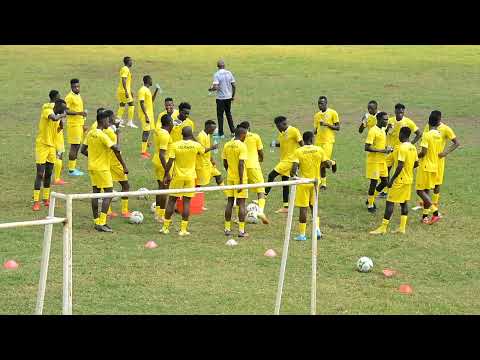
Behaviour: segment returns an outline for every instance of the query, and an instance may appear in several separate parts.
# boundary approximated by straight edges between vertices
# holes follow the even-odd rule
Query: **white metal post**
[[[66,204],[66,217],[67,219],[63,234],[63,302],[63,306],[62,315],[72,315],[72,246],[72,199],[71,195],[67,195]]]
[[[291,232],[292,222],[294,209],[294,205],[296,190],[296,185],[293,185],[290,190],[289,204],[288,209],[287,220],[283,250],[282,255],[280,271],[279,280],[277,291],[274,315],[279,315],[280,308],[283,289],[286,266],[287,261],[289,244]]]
[[[312,275],[311,282],[311,315],[316,315],[316,296],[317,262],[317,237],[316,230],[319,224],[317,224],[318,210],[318,180],[314,184],[314,198],[312,218],[312,272],[311,277]]]
[[[44,238],[42,246],[42,253],[40,274],[39,285],[37,296],[37,300],[35,312],[36,315],[42,315],[43,311],[44,301],[48,271],[49,260],[53,228],[53,224],[45,225]],[[55,193],[52,191],[51,196],[47,219],[54,217],[55,207],[56,202]]]

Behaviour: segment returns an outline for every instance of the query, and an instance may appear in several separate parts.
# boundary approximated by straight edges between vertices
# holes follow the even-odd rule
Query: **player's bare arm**
[[[388,154],[393,151],[393,149],[389,147],[388,147],[384,149],[376,149],[372,148],[372,144],[367,144],[366,142],[365,147],[365,151],[375,153],[381,153]]]
[[[122,85],[125,92],[125,95],[128,100],[128,98],[129,96],[127,87],[126,83],[127,81],[127,77],[122,77]]]
[[[111,148],[111,149],[114,153],[116,157],[122,166],[124,170],[124,173],[127,174],[129,172],[127,167],[126,164],[123,159],[119,148],[117,144],[114,144]]]
[[[423,147],[422,146],[418,154],[418,158],[420,159],[426,156],[427,152],[427,148]]]
[[[88,145],[84,144],[82,144],[81,147],[80,152],[81,150],[81,152],[84,156],[88,157]]]
[[[460,144],[457,139],[458,138],[454,138],[453,140],[452,138],[452,144],[445,150],[437,155],[441,158],[443,158],[445,157],[456,149],[460,146]]]
[[[417,131],[415,131],[415,137],[412,142],[412,144],[414,144],[418,142],[421,138],[422,137],[422,133],[421,133],[420,129],[417,129]]]
[[[239,160],[238,168],[239,174],[239,178],[240,184],[243,184],[244,168],[244,160]],[[237,191],[239,194],[242,190],[243,189],[238,189]]]
[[[257,151],[258,155],[258,158],[260,163],[262,163],[264,160],[264,154],[263,150],[259,150]]]
[[[390,188],[392,187],[394,182],[399,175],[403,169],[404,165],[404,162],[402,161],[398,161],[398,164],[396,169],[394,173],[390,179],[387,186]]]
[[[148,116],[147,112],[145,108],[144,100],[140,100],[140,105],[141,109],[145,116],[145,119],[146,123],[150,123],[150,120]]]
[[[169,158],[169,159],[166,166],[165,171],[164,181],[164,185],[169,185],[169,184],[171,181],[170,168],[171,170],[174,160],[174,158]]]
[[[232,96],[231,101],[234,101],[236,90],[236,86],[235,82],[233,82],[231,83],[232,89]]]

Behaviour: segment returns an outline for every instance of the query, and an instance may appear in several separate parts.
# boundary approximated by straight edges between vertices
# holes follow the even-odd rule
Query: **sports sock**
[[[231,221],[225,221],[224,229],[228,231],[231,231]]]
[[[43,200],[48,200],[50,196],[50,188],[43,188],[43,192],[42,197]]]
[[[301,235],[305,236],[306,232],[306,225],[308,224],[304,223],[299,223],[299,231],[300,235]]]
[[[432,196],[432,202],[437,205],[438,205],[440,196],[440,193],[436,194],[434,193]]]
[[[322,186],[326,186],[326,177],[322,177],[324,178],[321,178],[320,185]]]
[[[172,220],[170,219],[166,220],[168,219],[165,219],[163,225],[163,230],[168,230],[172,222]]]
[[[34,190],[33,195],[35,203],[36,201],[37,203],[40,199],[40,190]]]
[[[430,212],[430,210],[428,209],[423,208],[423,213],[422,218],[428,217],[428,216]]]
[[[76,160],[69,160],[68,163],[68,167],[69,171],[73,171],[76,167]]]
[[[143,142],[142,140],[141,148],[141,152],[143,153],[147,152],[148,143],[147,142]]]
[[[187,230],[188,224],[188,220],[186,221],[182,220],[181,223],[181,230],[182,232],[186,232]]]
[[[55,161],[54,170],[54,180],[57,181],[61,179],[61,174],[63,163],[64,162],[60,159],[56,159]]]
[[[107,219],[107,214],[103,212],[101,212],[99,217],[98,224],[99,225],[106,225]]]
[[[381,226],[386,230],[387,230],[390,220],[388,220],[384,218],[383,220],[382,218],[382,224]]]
[[[265,204],[266,204],[266,200],[265,198],[261,198],[258,200],[258,204],[260,209],[262,213],[264,212]]]
[[[121,210],[122,208],[121,212],[123,213],[127,213],[128,211],[128,198],[126,199],[121,199]]]
[[[283,206],[284,208],[288,208],[289,204],[288,202],[283,202]]]
[[[378,195],[379,193],[376,189],[374,192],[374,196],[373,194],[374,198],[375,199]]]
[[[373,207],[374,203],[375,197],[374,195],[369,195],[368,198],[368,206],[369,208]]]
[[[107,214],[111,214],[112,212],[111,204],[108,209]]]
[[[432,204],[429,209],[431,213],[435,216],[438,216],[438,207],[436,207],[436,206]]]
[[[117,117],[121,119],[122,119],[125,111],[125,107],[124,106],[120,106],[117,112]]]
[[[135,107],[133,106],[129,106],[128,109],[128,119],[129,121],[133,121],[134,115],[134,111]]]
[[[401,215],[400,220],[400,224],[399,229],[404,232],[405,232],[407,221],[408,216],[406,215]]]
[[[165,209],[161,209],[160,206],[156,206],[156,211],[157,217],[158,217],[163,219],[165,215]]]
[[[239,231],[241,232],[245,232],[245,222],[239,222]]]
[[[95,225],[98,225],[99,218],[98,217],[93,220]]]

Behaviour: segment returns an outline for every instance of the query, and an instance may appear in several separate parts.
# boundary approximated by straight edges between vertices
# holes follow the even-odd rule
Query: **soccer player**
[[[177,120],[177,119],[179,112],[176,108],[175,110],[174,102],[172,98],[171,97],[167,97],[166,99],[165,97],[164,104],[165,110],[160,113],[157,118],[157,123],[155,124],[155,128],[162,128],[161,119],[165,114],[169,114],[172,119],[173,120]]]
[[[297,177],[299,170],[301,178],[320,179],[320,171],[322,167],[330,168],[332,163],[327,157],[324,150],[321,147],[313,145],[314,135],[312,131],[305,131],[303,135],[304,146],[300,147],[295,150],[293,164],[291,173],[293,177]],[[313,213],[313,208],[315,192],[314,184],[302,184],[297,186],[295,202],[295,206],[300,208],[299,215],[299,235],[294,239],[300,241],[307,241],[306,232],[307,214],[309,206]],[[317,227],[316,231],[318,240],[322,235],[319,226],[320,218],[317,216]]]
[[[62,127],[60,121],[66,117],[66,104],[64,100],[56,98],[53,109],[50,104],[45,104],[42,108],[39,124],[39,130],[36,139],[35,149],[36,159],[36,176],[34,186],[34,204],[32,208],[33,211],[40,211],[40,193],[43,181],[43,204],[48,207],[49,203],[51,176],[56,158],[56,149],[55,144],[57,133]]]
[[[87,129],[85,125],[85,119],[88,113],[84,110],[84,106],[82,98],[80,94],[80,82],[77,78],[70,81],[71,87],[71,92],[64,98],[67,105],[67,136],[70,146],[68,167],[70,176],[82,176],[85,174],[76,168],[76,164],[79,150],[82,143],[83,137]]]
[[[263,145],[262,141],[259,135],[250,131],[250,124],[248,121],[244,121],[237,125],[244,128],[248,131],[244,142],[247,147],[248,153],[248,159],[246,160],[247,178],[249,184],[265,183],[260,164],[264,160]],[[265,188],[263,187],[252,189],[252,190],[257,193],[258,203],[261,212],[258,215],[264,224],[268,224],[269,222],[264,212],[266,200],[265,195]]]
[[[132,77],[130,69],[133,64],[132,58],[127,56],[123,60],[124,66],[120,70],[120,78],[117,90],[117,98],[119,102],[119,108],[117,114],[118,118],[122,119],[125,111],[125,105],[128,104],[128,121],[127,126],[134,128],[138,127],[133,123],[134,111],[134,105],[133,92],[131,91]],[[121,125],[123,127],[123,119]]]
[[[288,180],[291,172],[294,157],[293,152],[299,147],[303,146],[303,141],[300,132],[297,128],[288,125],[287,118],[283,116],[277,116],[274,120],[277,129],[280,133],[275,144],[276,147],[280,147],[280,161],[268,175],[268,182],[273,182],[277,176],[282,175],[282,181]],[[276,211],[276,213],[288,213],[289,186],[283,186],[283,207]],[[265,187],[265,193],[267,197],[270,192],[272,187]]]
[[[158,90],[158,86],[153,94],[153,98],[149,87],[153,86],[152,85],[152,79],[150,75],[145,75],[143,78],[143,86],[139,90],[137,95],[140,109],[139,113],[139,117],[141,122],[143,131],[142,136],[141,155],[143,159],[149,159],[151,155],[147,150],[148,144],[148,140],[150,135],[150,131],[155,128],[154,109],[153,104],[155,100]]]
[[[166,113],[161,117],[160,122],[154,129],[154,144],[155,152],[152,160],[155,177],[157,181],[159,190],[164,189],[168,189],[168,186],[164,184],[165,172],[168,160],[168,150],[172,143],[170,134],[173,127],[173,122],[170,114]],[[156,195],[156,206],[155,217],[156,221],[162,223],[164,222],[165,210],[167,195]]]
[[[224,167],[227,172],[227,185],[232,185],[247,184],[247,173],[245,165],[248,158],[248,152],[247,147],[244,142],[248,131],[242,127],[235,128],[235,138],[225,143],[222,154]],[[241,189],[237,190],[226,190],[227,199],[227,203],[225,211],[225,225],[224,232],[227,237],[232,234],[231,225],[232,211],[235,200],[239,208],[239,232],[238,237],[248,237],[248,233],[245,232],[245,225],[246,207],[245,203],[248,198],[248,189]]]
[[[440,187],[443,183],[445,167],[445,161],[446,156],[452,152],[460,146],[460,144],[453,130],[449,126],[442,122],[441,117],[441,112],[437,112],[440,117],[440,123],[437,129],[441,134],[442,138],[441,153],[439,153],[439,160],[437,176],[435,183],[434,193],[431,198],[434,205],[439,206],[440,192]],[[424,134],[430,131],[429,125],[427,124],[424,130],[423,134]],[[453,143],[447,148],[446,147],[447,140],[449,140]]]
[[[408,141],[411,134],[411,129],[406,126],[399,129],[399,137],[400,145],[393,151],[394,167],[394,171],[388,183],[389,188],[385,211],[381,226],[369,233],[372,234],[386,234],[390,220],[394,210],[394,204],[399,203],[401,208],[400,227],[393,232],[405,234],[408,215],[408,202],[411,197],[411,188],[413,181],[413,176],[414,168],[418,166],[418,160],[417,151],[414,145]]]
[[[383,128],[388,124],[388,116],[386,112],[379,112],[376,116],[377,120],[377,124],[369,129],[364,148],[367,153],[366,170],[366,178],[370,180],[370,184],[368,192],[367,208],[370,213],[376,212],[375,197],[385,188],[388,183],[388,171],[386,161],[386,155],[394,150],[386,147],[386,134]],[[380,184],[377,183],[380,179]]]
[[[204,147],[199,143],[194,140],[192,127],[187,126],[182,129],[183,140],[173,143],[169,150],[169,159],[165,171],[164,185],[170,185],[170,189],[181,189],[194,188],[196,176],[195,168],[197,155],[205,152]],[[190,212],[190,202],[195,193],[185,193],[181,194],[171,194],[168,199],[163,226],[160,232],[164,234],[168,234],[171,223],[171,217],[174,211],[176,203],[178,197],[183,197],[183,209],[180,236],[191,235],[187,230]],[[174,164],[173,171],[173,175],[170,175],[170,170]]]
[[[326,96],[320,96],[318,102],[319,111],[314,116],[314,123],[315,145],[322,147],[325,152],[327,159],[332,160],[333,147],[335,141],[335,131],[340,131],[340,122],[338,114],[335,110],[328,108],[328,101]],[[321,177],[320,190],[326,190],[326,167],[321,167]],[[336,162],[332,161],[332,172],[336,173],[337,167]]]
[[[441,115],[439,111],[432,111],[429,117],[429,131],[423,135],[420,145],[421,149],[418,155],[420,161],[416,179],[416,189],[417,195],[423,200],[423,210],[422,223],[427,224],[432,224],[440,220],[438,213],[438,207],[432,203],[429,193],[430,190],[433,190],[437,181],[437,176],[439,164],[439,155],[442,151],[442,136],[438,128],[441,119]],[[429,220],[428,217],[431,212],[433,217]]]
[[[113,185],[112,174],[110,168],[111,152],[112,150],[123,169],[123,174],[128,174],[128,169],[123,159],[118,145],[113,142],[104,130],[108,128],[109,114],[105,111],[98,113],[97,122],[97,129],[90,131],[87,136],[86,143],[82,145],[81,152],[88,157],[88,169],[91,181],[93,193],[98,193],[102,191],[108,193],[113,192]],[[107,225],[107,215],[112,198],[103,198],[101,213],[98,215],[98,199],[91,199],[92,210],[93,214],[95,231],[104,232],[112,232],[111,227]]]
[[[174,118],[174,127],[171,132],[172,142],[182,141],[182,131],[184,127],[191,127],[192,131],[192,136],[195,129],[195,125],[193,121],[189,116],[190,115],[191,107],[189,103],[183,102],[179,105],[179,112],[177,116],[176,121]]]
[[[377,125],[377,120],[376,116],[378,112],[378,104],[375,100],[371,100],[367,105],[367,111],[364,115],[361,120],[361,123],[359,129],[359,133],[363,133],[363,132],[365,128],[370,129],[376,125]]]

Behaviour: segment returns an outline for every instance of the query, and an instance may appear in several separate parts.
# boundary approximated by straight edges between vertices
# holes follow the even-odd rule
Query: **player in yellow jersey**
[[[283,116],[279,116],[274,119],[276,127],[280,134],[275,142],[271,144],[271,146],[280,147],[280,161],[268,175],[268,182],[273,182],[277,176],[281,175],[282,181],[286,181],[290,177],[293,161],[293,152],[299,147],[303,146],[303,141],[299,130],[292,126],[288,125],[287,118]],[[289,186],[283,186],[283,207],[276,211],[276,213],[288,213]],[[265,193],[267,197],[270,192],[272,187],[265,187]]]
[[[174,127],[171,132],[172,142],[176,142],[182,140],[182,132],[183,128],[188,126],[192,128],[192,135],[195,130],[195,125],[193,121],[189,116],[190,115],[191,107],[189,103],[183,102],[179,106],[179,112],[176,118],[177,119],[173,119],[174,123]]]
[[[187,126],[182,129],[183,140],[173,143],[169,150],[169,158],[165,172],[164,184],[170,186],[170,189],[181,189],[194,188],[196,176],[195,167],[197,156],[205,151],[202,145],[194,141],[192,128]],[[171,217],[174,211],[176,203],[178,197],[182,196],[183,200],[183,210],[181,226],[179,236],[191,235],[187,230],[190,212],[190,202],[195,193],[184,193],[182,194],[175,194],[169,195],[163,226],[160,232],[165,234],[169,233],[169,227],[172,221]],[[170,170],[174,164],[173,171],[173,175],[170,175]]]
[[[314,122],[315,145],[322,147],[324,150],[328,159],[331,160],[333,152],[333,148],[335,141],[335,131],[340,131],[340,120],[338,114],[335,110],[328,108],[328,101],[326,96],[319,96],[318,105],[320,111],[315,114],[313,124]],[[323,166],[321,169],[321,175],[320,190],[326,190],[326,170]],[[336,162],[332,161],[332,172],[336,173],[337,167]]]
[[[82,176],[85,174],[76,168],[76,164],[79,150],[83,140],[84,134],[88,128],[85,125],[85,119],[87,115],[80,92],[80,83],[78,79],[73,79],[70,81],[71,87],[71,92],[64,98],[67,105],[67,118],[66,122],[67,128],[67,139],[70,146],[68,168],[70,176]]]
[[[132,81],[132,75],[130,70],[133,64],[133,59],[128,56],[123,58],[124,66],[120,69],[119,76],[120,77],[117,89],[117,99],[119,103],[119,108],[117,112],[117,116],[121,121],[121,127],[123,127],[123,117],[125,110],[125,105],[128,105],[128,121],[127,126],[134,128],[138,127],[133,123],[134,113],[134,95],[131,89]]]
[[[173,121],[177,120],[177,119],[179,112],[176,108],[175,110],[174,102],[172,98],[171,97],[167,97],[164,101],[164,106],[165,110],[160,113],[157,118],[157,123],[155,124],[155,128],[159,128],[162,126],[161,123],[161,118],[166,114],[170,115],[170,116]]]
[[[248,131],[242,127],[235,128],[235,137],[231,140],[225,143],[222,154],[223,163],[224,167],[227,172],[227,185],[232,185],[247,184],[247,173],[245,165],[248,158],[248,152],[247,147],[244,142]],[[232,235],[231,224],[232,212],[235,200],[239,208],[239,232],[238,237],[249,237],[245,230],[245,225],[246,207],[245,202],[248,197],[248,189],[240,189],[238,190],[226,190],[227,202],[225,212],[225,225],[224,232],[226,236]]]
[[[389,180],[388,187],[389,188],[385,211],[381,226],[369,233],[377,235],[386,233],[394,210],[394,204],[399,203],[401,208],[400,227],[393,232],[405,234],[408,215],[408,202],[411,197],[411,190],[413,179],[414,168],[418,166],[418,160],[417,151],[414,145],[409,142],[409,138],[411,134],[411,128],[404,126],[399,131],[399,137],[400,145],[393,151],[394,166],[394,170],[393,174]]]
[[[439,206],[440,191],[440,187],[443,183],[444,177],[446,156],[452,152],[460,146],[460,144],[453,130],[441,120],[437,130],[441,133],[442,137],[441,153],[439,153],[439,163],[436,181],[435,180],[435,185],[434,192],[431,198],[434,205]],[[430,131],[429,125],[427,124],[424,130],[423,134],[424,134]],[[449,140],[453,143],[447,148],[446,147],[447,140]],[[441,118],[441,112],[440,115]]]
[[[376,125],[377,125],[377,120],[376,116],[378,112],[378,104],[375,100],[371,100],[367,105],[367,112],[363,115],[359,129],[359,133],[363,133],[364,129],[370,129]]]
[[[312,131],[305,131],[303,135],[304,146],[297,148],[294,152],[294,159],[291,173],[292,177],[297,177],[300,170],[300,178],[316,179],[320,181],[320,172],[321,168],[330,168],[332,164],[331,160],[327,159],[325,152],[321,147],[313,145],[314,135]],[[309,207],[313,211],[314,197],[318,188],[315,191],[315,184],[302,184],[297,186],[295,202],[295,206],[300,208],[299,215],[299,235],[294,239],[298,241],[307,241],[306,233],[307,213]],[[317,219],[316,228],[317,239],[320,239],[322,235],[319,227],[320,219],[318,215]]]
[[[98,113],[97,122],[97,129],[90,131],[87,136],[86,143],[82,145],[81,153],[88,157],[88,169],[91,181],[93,193],[98,193],[102,191],[108,193],[113,192],[113,183],[111,169],[111,152],[113,151],[116,157],[123,169],[123,174],[128,174],[128,169],[123,159],[119,148],[104,131],[108,126],[109,117],[108,112],[104,111]],[[91,199],[92,210],[93,214],[95,230],[102,232],[112,232],[112,230],[107,224],[107,214],[112,198],[103,198],[101,213],[98,215],[98,199]]]
[[[386,155],[392,152],[392,148],[386,146],[386,138],[385,127],[388,121],[388,116],[386,112],[380,112],[376,115],[377,121],[376,125],[369,129],[364,148],[367,153],[366,170],[366,178],[370,180],[370,183],[368,193],[367,208],[370,213],[375,213],[376,209],[375,202],[375,197],[385,188],[388,183],[388,171],[386,161]],[[381,184],[377,184],[379,180]]]
[[[155,177],[157,181],[159,190],[168,189],[168,185],[164,184],[165,172],[168,160],[168,150],[172,143],[170,134],[173,127],[173,122],[171,116],[167,113],[165,113],[155,127],[153,134],[155,152],[152,160]],[[156,203],[155,218],[157,222],[163,223],[164,220],[167,195],[156,195]]]
[[[49,204],[51,177],[56,157],[56,149],[55,145],[57,133],[62,127],[61,121],[66,117],[66,105],[65,101],[61,99],[57,99],[54,104],[53,109],[49,104],[43,105],[39,122],[39,128],[35,144],[36,172],[36,176],[34,186],[34,204],[32,208],[33,211],[40,211],[40,193],[43,182],[43,203],[48,208]]]
[[[149,88],[151,87],[153,83],[150,75],[145,75],[143,78],[143,86],[139,90],[137,95],[139,103],[139,116],[142,126],[142,137],[141,154],[143,159],[149,159],[151,155],[147,152],[148,140],[150,135],[150,131],[155,128],[154,109],[154,104],[157,93],[159,89],[158,85],[153,95],[153,97]]]
[[[250,131],[250,124],[248,121],[244,121],[237,125],[244,128],[248,131],[244,142],[247,147],[248,153],[248,158],[246,162],[247,175],[248,183],[250,184],[265,183],[260,164],[264,160],[263,145],[261,138],[259,135]],[[253,188],[252,191],[257,193],[258,204],[261,212],[258,215],[264,224],[268,224],[269,221],[264,213],[265,203],[266,203],[265,192],[265,187]]]
[[[437,176],[439,165],[439,155],[442,151],[442,135],[437,129],[440,123],[441,117],[441,113],[435,110],[430,113],[429,120],[429,131],[423,135],[420,145],[421,149],[418,156],[420,160],[419,167],[416,178],[416,189],[417,195],[423,200],[423,208],[422,223],[427,224],[432,224],[440,220],[438,213],[438,207],[432,203],[430,196],[429,191],[434,189],[437,180]],[[432,217],[429,221],[428,216],[432,212]]]

